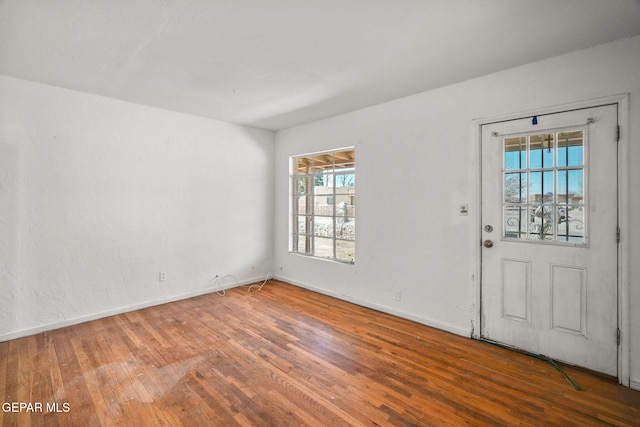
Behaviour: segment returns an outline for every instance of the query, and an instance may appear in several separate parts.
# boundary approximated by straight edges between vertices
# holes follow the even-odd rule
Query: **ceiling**
[[[640,34],[640,0],[54,0],[0,0],[0,74],[123,100],[265,129],[279,130],[583,48]]]

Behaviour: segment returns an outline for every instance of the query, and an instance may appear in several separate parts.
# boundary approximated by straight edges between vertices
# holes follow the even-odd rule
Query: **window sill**
[[[289,252],[290,255],[294,256],[303,257],[301,258],[311,259],[328,262],[331,263],[343,265],[355,265],[355,260],[335,260],[337,259],[319,257],[311,255],[304,254],[293,252]]]

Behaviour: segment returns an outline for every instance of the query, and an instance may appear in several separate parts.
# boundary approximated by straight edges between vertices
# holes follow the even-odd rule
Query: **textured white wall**
[[[272,266],[273,180],[273,137],[272,133],[0,76],[0,340],[201,292],[215,275],[235,275],[239,281],[260,280]],[[158,272],[167,271],[167,281],[159,282]],[[224,283],[235,283],[230,277]]]
[[[634,261],[640,259],[640,224],[636,219],[640,203],[640,145],[640,37],[635,37],[535,63],[276,133],[276,179],[275,275],[294,283],[465,335],[470,335],[473,329],[477,280],[473,277],[476,270],[478,203],[476,191],[476,119],[544,108],[630,92],[630,134],[625,136],[631,168],[630,205],[623,207],[631,217],[631,229],[622,232],[630,247],[627,266],[630,279],[631,337],[623,337],[631,342],[631,384],[640,385],[640,264]],[[291,155],[349,145],[356,146],[357,236],[356,265],[345,265],[288,254],[288,159]],[[470,203],[469,216],[459,216],[458,209],[462,203]],[[395,290],[401,291],[401,302],[392,300]]]

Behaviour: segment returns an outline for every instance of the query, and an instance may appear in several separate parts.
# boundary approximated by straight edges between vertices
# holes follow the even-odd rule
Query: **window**
[[[331,151],[291,157],[292,213],[291,251],[295,253],[350,263],[355,263],[355,152],[353,148]]]
[[[585,170],[585,131],[581,129],[560,132],[515,136],[504,139],[503,199],[504,215],[504,237],[532,241],[540,241],[581,245],[586,244],[585,215],[587,211],[584,176]]]

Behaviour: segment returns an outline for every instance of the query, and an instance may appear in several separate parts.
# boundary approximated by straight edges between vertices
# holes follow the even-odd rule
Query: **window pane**
[[[505,173],[504,192],[504,201],[508,203],[520,203],[526,201],[526,173]]]
[[[534,169],[537,168],[549,168],[554,166],[553,158],[555,146],[554,139],[554,134],[545,134],[541,135],[534,135],[530,137],[530,168]]]
[[[299,194],[302,195],[307,194],[307,178],[305,177],[297,177],[299,178],[294,178],[293,183],[293,190],[295,194]]]
[[[321,153],[323,154],[318,154],[313,157],[313,172],[315,173],[333,169],[333,157],[332,153]]]
[[[355,241],[337,241],[336,254],[336,258],[341,260],[348,261],[355,261]]]
[[[581,169],[574,170],[568,170],[568,194],[571,199],[566,201],[569,203],[577,203],[583,201],[584,187],[584,171]]]
[[[298,231],[296,232],[299,234],[306,234],[307,231],[306,226],[306,218],[303,216],[294,216],[294,225],[293,223],[294,228],[294,232]]]
[[[348,174],[336,174],[335,179],[335,190],[337,194],[348,194],[353,188],[355,184],[355,176],[352,172]]]
[[[559,167],[574,166],[582,166],[584,161],[584,149],[583,130],[578,131],[562,132],[558,134],[558,158],[557,163]]]
[[[313,255],[316,256],[326,258],[333,258],[334,253],[333,252],[333,246],[334,240],[330,238],[316,237],[314,239],[314,251]]]
[[[575,243],[585,243],[584,226],[584,221],[583,208],[579,206],[563,206],[558,209],[559,220],[558,229],[558,240]]]
[[[332,175],[327,171],[321,171],[313,173],[313,184],[315,191],[320,187],[328,187],[332,186]]]
[[[299,157],[294,159],[294,163],[293,168],[295,174],[301,174],[310,173],[313,160],[312,157]]]
[[[300,253],[310,253],[310,248],[307,248],[307,236],[303,235],[299,235],[298,237],[297,235],[297,245],[298,243],[297,252]]]
[[[524,169],[526,166],[526,137],[518,137],[516,138],[506,138],[504,141],[504,166],[505,170],[513,170]]]
[[[314,198],[314,214],[318,216],[333,216],[333,212],[334,208],[333,203],[333,197],[332,193],[321,195],[316,195]]]
[[[317,236],[329,237],[333,237],[334,221],[333,217],[326,217],[316,216],[314,219],[314,235]]]
[[[554,186],[553,171],[545,171],[543,172],[530,172],[529,195],[529,203],[554,203]]]
[[[334,156],[335,162],[335,170],[346,169],[353,169],[355,165],[355,153],[353,149],[336,152]]]
[[[294,210],[296,205],[298,209],[294,211],[294,213],[301,214],[305,214],[306,212],[306,203],[307,197],[305,196],[299,196],[295,198],[294,199]]]
[[[540,204],[533,210],[531,219],[529,223],[529,238],[539,240],[554,240],[555,224],[555,217],[556,217],[553,206],[544,205]]]
[[[563,206],[558,206],[558,224],[557,228],[558,240],[563,241],[568,241],[570,234],[569,226],[570,224],[569,218],[567,217],[568,213],[568,209],[566,205],[561,205]]]
[[[559,170],[557,173],[557,198],[559,203],[567,203],[568,193],[568,170]]]
[[[562,170],[558,171],[558,182],[557,186],[558,190],[558,203],[580,203],[583,199],[583,184],[584,186],[583,178],[584,172],[580,168],[575,170]]]
[[[337,221],[336,233],[336,237],[342,239],[351,240],[355,240],[355,221],[349,221],[343,222]]]
[[[509,238],[525,238],[527,229],[527,216],[526,207],[522,206],[512,206],[505,206],[504,211],[504,237]]]

